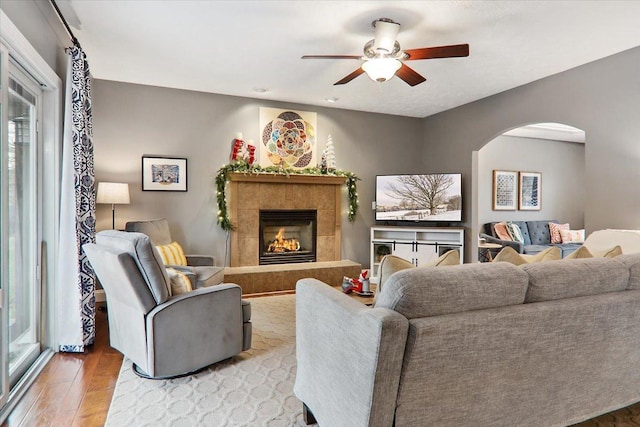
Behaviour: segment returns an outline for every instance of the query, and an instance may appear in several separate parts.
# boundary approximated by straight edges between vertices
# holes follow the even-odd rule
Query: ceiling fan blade
[[[411,86],[415,86],[427,80],[411,68],[407,66],[404,62],[401,67],[395,74],[398,77],[404,81]]]
[[[438,58],[461,57],[469,56],[469,44],[461,44],[459,45],[454,45],[434,47],[411,49],[405,50],[405,53],[410,56],[405,60],[414,60]]]
[[[303,59],[358,59],[358,60],[362,59],[362,55],[305,55],[300,58]]]
[[[364,71],[362,68],[358,68],[353,72],[342,79],[333,84],[335,85],[339,85],[346,84],[360,75],[364,73]]]

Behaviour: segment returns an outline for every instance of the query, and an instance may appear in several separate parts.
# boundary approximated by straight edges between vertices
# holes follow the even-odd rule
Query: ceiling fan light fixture
[[[375,58],[368,60],[362,64],[362,68],[372,80],[380,82],[386,81],[393,77],[396,72],[402,65],[400,61],[394,58]]]
[[[400,28],[400,24],[388,18],[381,18],[371,23],[375,30],[375,36],[373,48],[377,53],[391,54],[395,47],[397,36]]]
[[[375,38],[366,42],[363,50],[364,56],[350,55],[304,55],[301,59],[328,59],[361,60],[365,62],[358,68],[334,83],[334,86],[347,84],[365,72],[373,81],[384,82],[390,79],[395,75],[410,86],[415,86],[426,81],[424,77],[403,62],[403,61],[443,58],[465,57],[469,55],[469,44],[464,44],[428,47],[402,50],[399,43],[396,39],[400,28],[400,24],[388,18],[380,18],[372,22],[375,32]]]
[[[387,57],[391,57],[396,58],[404,56],[404,52],[400,52],[401,48],[399,42],[395,41],[391,50],[384,48],[376,47],[374,38],[365,44],[363,51],[366,58]]]

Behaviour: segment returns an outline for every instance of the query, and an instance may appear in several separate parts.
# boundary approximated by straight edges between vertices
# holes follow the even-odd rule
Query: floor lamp
[[[115,204],[130,204],[129,190],[128,183],[99,182],[98,185],[96,203],[103,204],[111,204],[112,210],[112,229],[115,229]]]

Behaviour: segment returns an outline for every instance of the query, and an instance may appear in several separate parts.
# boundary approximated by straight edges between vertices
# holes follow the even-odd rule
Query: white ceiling
[[[314,105],[416,117],[425,117],[640,45],[640,1],[317,1],[57,0],[88,56],[94,78]],[[390,18],[402,24],[398,40],[405,49],[464,43],[470,44],[470,57],[411,61],[407,63],[428,80],[412,88],[396,77],[385,83],[373,82],[364,74],[344,86],[332,86],[335,82],[350,73],[361,64],[356,60],[300,60],[303,54],[361,54],[363,45],[374,36],[370,22],[381,17]],[[267,88],[267,93],[256,93],[255,88]],[[336,103],[327,103],[326,98],[339,98]]]

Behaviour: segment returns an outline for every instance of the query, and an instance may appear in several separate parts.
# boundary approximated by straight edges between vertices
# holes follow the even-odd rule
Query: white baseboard
[[[95,302],[106,302],[106,300],[105,291],[101,289],[95,291]]]

